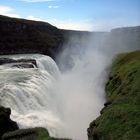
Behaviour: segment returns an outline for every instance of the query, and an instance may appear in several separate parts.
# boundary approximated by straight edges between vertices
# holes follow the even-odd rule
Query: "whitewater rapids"
[[[35,59],[37,63],[37,68],[21,68],[11,67],[11,64],[1,65],[0,68],[0,105],[7,107],[10,107],[12,111],[11,118],[18,123],[20,128],[26,128],[39,126],[47,128],[51,136],[60,137],[64,137],[71,138],[75,140],[86,140],[87,138],[86,130],[88,127],[89,123],[99,115],[99,112],[103,106],[104,100],[104,90],[102,87],[105,85],[98,79],[103,78],[104,73],[102,73],[103,65],[104,62],[101,63],[101,68],[93,67],[91,64],[89,61],[78,62],[76,66],[70,71],[64,74],[62,74],[54,61],[48,56],[37,54],[19,55],[0,56],[3,57],[10,58],[15,60],[20,59]],[[95,53],[92,63],[96,63],[97,59],[101,59],[104,60],[101,55]],[[89,65],[91,66],[87,69],[82,68]]]

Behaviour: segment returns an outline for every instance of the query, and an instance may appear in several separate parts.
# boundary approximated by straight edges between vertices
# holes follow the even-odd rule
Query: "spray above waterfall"
[[[63,48],[65,48],[58,57],[58,63],[62,71],[61,80],[57,85],[58,87],[57,91],[58,91],[61,98],[60,100],[62,105],[62,110],[64,118],[65,126],[63,135],[78,140],[87,140],[86,130],[88,127],[90,122],[98,117],[105,101],[105,91],[104,91],[109,67],[111,63],[113,58],[119,53],[127,52],[130,51],[135,50],[139,48],[139,46],[132,47],[130,42],[134,42],[133,38],[131,38],[126,34],[124,35],[120,32],[116,33],[96,32],[98,33],[75,34],[70,34],[69,41],[65,44]],[[125,36],[122,39],[121,36]]]

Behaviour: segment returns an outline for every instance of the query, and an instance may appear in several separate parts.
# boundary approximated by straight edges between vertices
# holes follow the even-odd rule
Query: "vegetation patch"
[[[2,140],[22,140],[20,139],[25,140],[68,140],[70,139],[60,138],[56,138],[50,137],[48,131],[44,128],[38,127],[36,128],[22,129],[14,131],[7,133],[4,134],[2,138]]]
[[[89,140],[140,140],[140,51],[137,51],[126,54],[122,54],[117,57],[114,62],[112,66],[111,71],[109,75],[108,81],[106,85],[106,93],[107,103],[106,103],[104,108],[101,112],[102,115],[90,124],[90,128],[89,126],[88,131]]]

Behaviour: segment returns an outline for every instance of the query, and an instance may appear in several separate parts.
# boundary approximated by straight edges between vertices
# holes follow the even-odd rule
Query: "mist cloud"
[[[64,123],[64,127],[61,132],[62,132],[62,136],[72,138],[76,140],[86,140],[87,138],[86,130],[88,127],[90,122],[94,120],[101,113],[99,113],[102,108],[105,101],[105,90],[104,92],[105,84],[107,79],[108,69],[112,62],[112,60],[116,54],[130,51],[138,49],[138,44],[135,48],[130,45],[128,47],[128,43],[133,42],[133,37],[128,36],[134,32],[126,32],[129,34],[125,34],[125,31],[121,32],[119,30],[108,33],[88,33],[84,35],[76,34],[78,35],[71,34],[68,42],[64,46],[64,50],[58,57],[59,61],[59,65],[62,71],[61,78],[57,84],[56,88],[58,95],[58,102],[61,114],[62,119]],[[123,39],[122,36],[126,36]]]

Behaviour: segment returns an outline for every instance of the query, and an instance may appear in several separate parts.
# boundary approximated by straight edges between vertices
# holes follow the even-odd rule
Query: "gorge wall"
[[[63,42],[63,36],[60,30],[53,26],[48,23],[31,21],[28,20],[11,18],[3,16],[0,16],[0,54],[6,54],[33,53],[40,53],[49,55],[53,57],[54,57],[56,52],[58,52],[60,48],[58,47],[62,46]]]
[[[106,84],[106,96],[107,102],[106,100],[105,106],[101,111],[101,115],[97,119],[92,122],[91,123],[89,128],[88,129],[88,134],[89,140],[139,140],[140,138],[140,132],[139,134],[140,126],[140,110],[139,112],[140,104],[140,76],[139,78],[140,72],[140,51],[136,51],[131,53],[119,55],[114,62],[111,68],[111,71],[109,75],[108,80]]]

